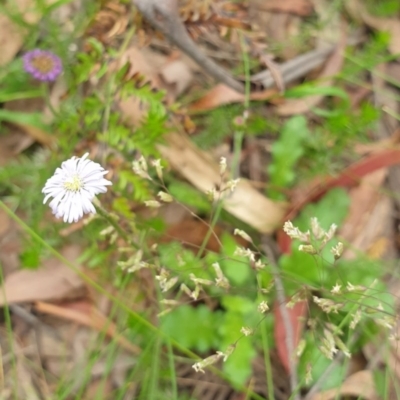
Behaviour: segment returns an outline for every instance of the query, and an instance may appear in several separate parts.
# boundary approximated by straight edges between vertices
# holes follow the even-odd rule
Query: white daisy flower
[[[49,204],[54,215],[58,218],[63,218],[64,221],[69,223],[76,222],[85,214],[90,213],[97,213],[92,203],[95,196],[100,193],[105,193],[108,189],[105,187],[113,183],[103,178],[107,171],[99,164],[87,159],[89,153],[85,153],[81,158],[74,157],[62,163],[61,168],[57,168],[53,176],[48,179],[42,191],[46,195],[43,203],[45,204],[49,198],[53,198]]]

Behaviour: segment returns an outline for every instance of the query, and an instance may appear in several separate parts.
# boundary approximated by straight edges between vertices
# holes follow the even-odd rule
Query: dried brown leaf
[[[33,305],[37,311],[55,316],[75,322],[85,326],[90,327],[98,331],[102,332],[104,331],[107,336],[115,340],[122,346],[134,354],[140,354],[140,349],[132,343],[119,334],[115,324],[98,310],[88,301],[84,301],[72,303],[67,303],[58,305],[47,303],[42,301],[38,301]]]
[[[162,68],[159,72],[159,76],[164,87],[170,88],[169,90],[169,94],[174,100],[187,89],[193,78],[192,72],[187,63],[182,60],[178,59],[177,60],[173,60],[162,67]]]
[[[300,16],[306,16],[310,15],[313,11],[313,7],[312,3],[308,0],[282,0],[278,2],[274,0],[265,1],[257,3],[255,7],[260,10],[272,12],[290,13],[299,15]]]
[[[386,64],[386,73],[391,79],[400,83],[400,63],[399,61],[395,62],[397,61]]]
[[[85,293],[85,287],[83,282],[76,273],[56,259],[51,259],[45,262],[43,266],[36,270],[19,270],[13,273],[6,278],[4,283],[4,287],[0,294],[0,305],[25,302],[30,302],[40,300],[52,301],[78,297]],[[76,247],[70,246],[63,250],[62,254],[68,259],[74,261],[80,253],[80,249]]]
[[[384,181],[387,175],[387,169],[381,169],[370,174],[363,178],[360,185],[350,190],[350,195],[351,203],[349,213],[341,229],[341,236],[345,241],[349,241],[352,245],[351,247],[360,251],[366,251],[377,237],[382,234],[382,227],[376,225],[377,220],[382,222],[383,218],[382,209],[378,206],[381,201],[385,199],[380,192],[380,188]],[[351,258],[357,256],[350,250],[344,254],[347,258]],[[378,213],[374,219],[374,210]]]
[[[16,122],[12,123],[17,126],[23,131],[31,138],[35,141],[43,145],[48,147],[52,147],[55,143],[55,137],[48,135],[50,134],[41,129],[37,127],[30,125],[19,123],[14,123]]]
[[[211,109],[216,108],[222,105],[234,103],[240,103],[245,101],[245,95],[238,92],[227,86],[223,84],[218,84],[212,89],[208,92],[202,98],[191,104],[188,108],[190,112],[197,112],[206,111]],[[254,92],[250,94],[250,100],[267,100],[271,98],[277,94],[277,90],[273,89],[269,89],[261,92]]]
[[[169,162],[173,168],[177,170],[196,187],[203,192],[205,192],[219,185],[219,165],[206,153],[197,148],[184,134],[172,133],[166,136],[167,146],[160,146],[160,150],[163,155]],[[271,233],[280,225],[287,207],[285,203],[274,202],[264,196],[252,187],[252,186],[247,180],[241,180],[232,194],[224,200],[224,208],[233,215],[262,233]]]
[[[0,135],[0,166],[5,165],[9,160],[14,159],[16,155],[20,153],[24,150],[29,147],[34,143],[34,139],[21,131],[18,127],[14,126],[10,126],[9,133],[4,135]]]
[[[110,71],[114,71],[119,69],[127,63],[129,63],[129,68],[126,79],[139,75],[144,77],[145,81],[149,83],[153,88],[166,90],[168,99],[172,101],[187,88],[193,78],[192,69],[187,62],[182,59],[175,58],[169,62],[166,56],[161,55],[148,49],[138,49],[134,47],[130,47],[122,54],[120,58],[110,65]],[[119,101],[119,106],[123,115],[127,122],[135,126],[139,124],[141,120],[147,112],[147,107],[140,99],[133,97]]]
[[[374,382],[374,378],[372,372],[368,370],[364,370],[354,374],[347,378],[341,387],[336,389],[331,389],[317,394],[312,397],[311,400],[331,400],[336,399],[338,395],[345,396],[353,396],[357,398],[362,398],[366,400],[377,400],[378,398],[376,391]]]

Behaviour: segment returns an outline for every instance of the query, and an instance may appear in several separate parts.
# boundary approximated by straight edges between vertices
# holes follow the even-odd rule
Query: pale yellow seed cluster
[[[65,181],[63,186],[64,186],[65,189],[73,192],[77,192],[82,189],[83,185],[83,183],[81,179],[80,179],[78,175],[76,175]]]
[[[292,239],[301,241],[298,250],[312,255],[319,254],[329,241],[333,239],[337,229],[337,224],[332,224],[326,232],[320,225],[318,219],[314,217],[310,221],[311,232],[310,230],[303,232],[290,221],[285,222],[283,229],[286,234]],[[341,256],[344,248],[343,243],[340,242],[331,248],[331,252],[337,261]]]
[[[204,368],[211,365],[215,364],[218,360],[222,359],[224,363],[233,352],[236,346],[231,345],[233,346],[229,346],[225,352],[217,351],[216,354],[210,356],[205,359],[198,362],[193,365],[192,367],[196,372],[200,372],[205,373]]]

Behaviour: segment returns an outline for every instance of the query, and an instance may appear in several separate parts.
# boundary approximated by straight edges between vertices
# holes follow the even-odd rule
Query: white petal
[[[96,194],[107,192],[107,187],[113,183],[103,178],[108,172],[99,164],[92,161],[87,158],[89,154],[87,153],[81,158],[74,157],[62,163],[61,168],[57,168],[53,176],[48,179],[42,191],[45,195],[44,204],[51,198],[49,205],[54,215],[58,218],[62,218],[66,222],[78,221],[84,214],[97,212],[92,202]],[[70,185],[70,182],[77,182],[77,186],[72,189],[65,185],[66,181]],[[83,185],[79,189],[79,182]]]

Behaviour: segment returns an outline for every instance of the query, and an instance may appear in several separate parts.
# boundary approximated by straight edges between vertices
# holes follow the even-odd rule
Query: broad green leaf
[[[238,342],[233,353],[228,358],[223,367],[224,372],[227,373],[232,383],[237,384],[244,384],[250,375],[251,373],[251,360],[255,357],[256,353],[250,338],[245,337]],[[221,336],[221,350],[226,351],[241,335],[240,330],[246,323],[241,314],[234,312],[227,312],[221,320],[218,330]]]
[[[42,113],[25,113],[21,112],[9,111],[5,109],[0,109],[0,121],[4,121],[17,123],[21,123],[38,127],[38,128],[45,129],[46,127],[42,120]]]
[[[177,181],[173,181],[168,187],[170,194],[178,201],[188,206],[196,208],[200,213],[206,213],[210,211],[211,207],[210,203],[205,196],[205,195],[186,183]]]
[[[304,146],[306,138],[310,135],[305,117],[301,116],[295,116],[288,120],[284,126],[279,137],[272,146],[272,161],[268,168],[268,172],[270,176],[270,185],[273,187],[284,188],[293,184],[296,176],[295,173],[294,168],[297,162],[304,153]],[[279,191],[272,189],[268,193],[271,198],[278,199],[283,198]]]
[[[225,275],[231,284],[235,286],[239,285],[243,285],[249,279],[250,275],[250,268],[249,264],[248,259],[244,257],[234,256],[233,255],[238,245],[234,238],[231,235],[225,234],[222,237],[222,253],[226,256],[220,263],[222,269]]]
[[[310,226],[310,219],[315,216],[323,229],[328,230],[332,223],[341,226],[348,213],[350,202],[349,196],[345,190],[340,188],[331,189],[318,203],[311,203],[304,207],[300,215],[293,222],[293,224],[303,231],[307,231]]]
[[[248,379],[251,375],[252,371],[252,361],[256,355],[256,351],[252,345],[250,338],[244,338],[238,342],[236,347],[233,353],[229,356],[227,360],[223,365],[223,370],[228,376],[233,385],[244,385]]]
[[[328,367],[334,362],[322,355],[315,342],[315,338],[311,334],[307,334],[307,344],[300,359],[298,372],[300,377],[305,377],[307,372],[307,367],[311,366],[312,381],[311,384],[316,382],[325,372]],[[334,364],[333,369],[332,367],[329,374],[322,382],[321,390],[326,390],[341,386],[345,378],[347,369],[346,363],[342,363],[338,364]]]
[[[234,312],[245,315],[255,310],[256,307],[254,302],[247,298],[239,296],[223,296],[221,300],[221,303],[224,308],[229,312]]]
[[[194,307],[187,305],[182,305],[161,318],[161,323],[160,328],[162,331],[176,340],[183,346],[204,353],[214,348],[218,347],[219,341],[219,337],[217,333],[217,327],[222,314],[219,311],[213,312],[205,305],[201,305]]]

